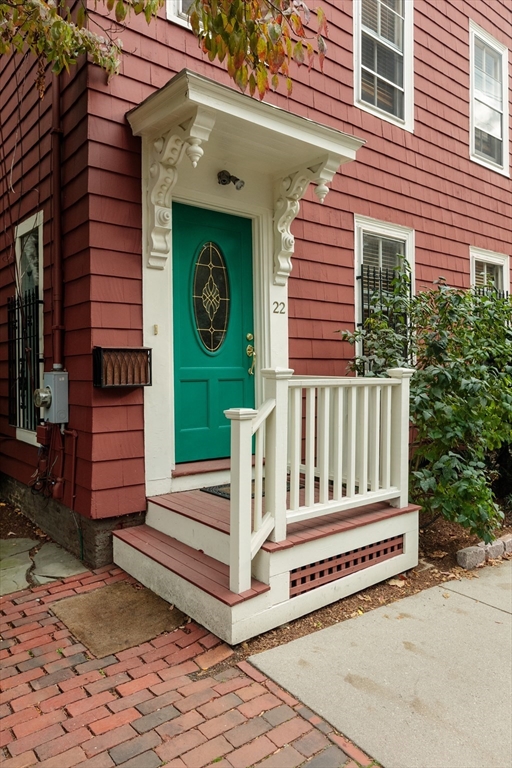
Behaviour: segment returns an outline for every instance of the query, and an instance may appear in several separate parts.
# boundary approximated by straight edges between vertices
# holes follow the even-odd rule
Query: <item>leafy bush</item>
[[[484,291],[453,289],[441,278],[435,288],[410,296],[410,273],[405,262],[397,269],[389,291],[375,296],[363,328],[353,333],[343,331],[342,338],[360,350],[352,365],[352,369],[367,375],[382,376],[387,368],[413,365],[417,371],[411,380],[411,416],[415,437],[411,449],[411,498],[432,515],[441,514],[447,519],[461,524],[487,541],[492,540],[492,532],[501,522],[503,515],[493,496],[488,460],[491,452],[498,453],[503,446],[512,443],[512,299],[500,297],[492,288]]]

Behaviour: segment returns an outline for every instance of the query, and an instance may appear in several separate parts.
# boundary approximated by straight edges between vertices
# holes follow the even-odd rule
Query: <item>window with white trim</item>
[[[471,130],[470,155],[472,160],[509,176],[508,137],[508,94],[507,90],[508,74],[508,49],[478,26],[470,22],[471,82]]]
[[[355,215],[354,219],[355,241],[355,273],[356,277],[355,300],[356,326],[361,327],[369,314],[372,297],[377,293],[389,290],[397,267],[405,261],[409,263],[411,278],[411,291],[414,291],[414,230],[361,216]]]
[[[413,131],[413,0],[354,0],[354,69],[355,101],[356,105],[408,130]]]
[[[167,0],[166,6],[168,19],[187,27],[190,27],[189,18],[189,12],[191,5],[192,7],[193,0]]]
[[[16,438],[36,445],[36,428],[39,418],[39,410],[35,408],[33,401],[33,391],[41,386],[44,358],[43,337],[43,213],[39,212],[16,227],[15,238],[16,270],[15,294],[8,299],[8,366],[9,388],[9,423],[16,428]]]
[[[496,291],[501,294],[507,294],[510,282],[509,256],[477,248],[470,248],[470,278],[472,287],[484,290]]]

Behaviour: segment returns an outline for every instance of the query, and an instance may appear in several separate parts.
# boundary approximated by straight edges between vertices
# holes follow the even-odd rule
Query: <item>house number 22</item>
[[[284,315],[285,313],[285,302],[281,302],[275,301],[273,303],[273,313],[276,314],[280,314]]]

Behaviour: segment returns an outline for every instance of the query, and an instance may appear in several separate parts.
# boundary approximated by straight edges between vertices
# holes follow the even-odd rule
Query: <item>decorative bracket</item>
[[[172,191],[178,179],[178,166],[186,153],[194,169],[204,153],[202,144],[207,141],[215,123],[215,113],[202,107],[196,107],[192,115],[160,138],[153,141],[150,146],[149,173],[148,261],[146,266],[157,269],[164,269],[171,251],[172,214]]]
[[[286,285],[292,266],[291,258],[293,254],[295,240],[290,228],[300,209],[300,202],[311,182],[316,182],[315,194],[322,204],[329,190],[327,184],[331,182],[341,162],[341,158],[330,154],[316,163],[303,167],[284,178],[278,184],[274,214],[274,285]]]

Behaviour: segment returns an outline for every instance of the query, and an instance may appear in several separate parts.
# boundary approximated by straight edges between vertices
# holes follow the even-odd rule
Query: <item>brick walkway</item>
[[[101,659],[95,659],[51,612],[51,604],[60,599],[104,586],[120,580],[134,581],[117,567],[108,567],[0,598],[1,733],[0,738],[0,762],[3,768],[110,768],[155,768],[164,764],[169,768],[200,768],[211,765],[220,768],[295,768],[303,765],[312,768],[357,768],[376,764],[320,718],[245,661],[216,673],[214,668],[231,655],[231,649],[205,629],[193,623],[141,645]]]

